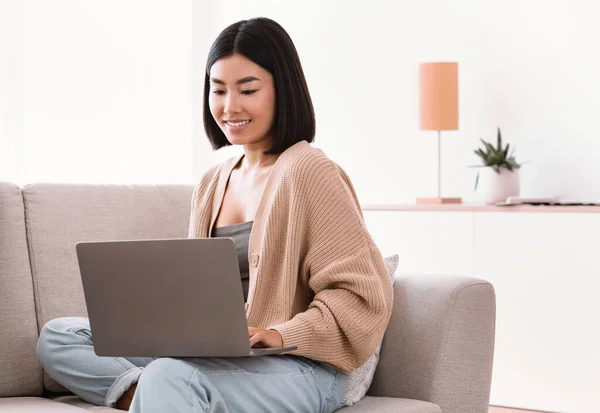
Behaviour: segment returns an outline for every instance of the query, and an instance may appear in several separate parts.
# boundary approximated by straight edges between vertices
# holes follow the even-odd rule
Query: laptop
[[[98,356],[127,357],[237,357],[274,355],[296,350],[297,346],[274,348],[250,348],[242,286],[235,246],[232,238],[213,238],[191,239],[172,239],[80,242],[75,245],[95,351]]]

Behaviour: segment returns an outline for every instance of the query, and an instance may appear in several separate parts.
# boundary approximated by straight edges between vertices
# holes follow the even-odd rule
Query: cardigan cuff
[[[269,327],[268,329],[278,331],[282,337],[284,347],[295,346],[299,347],[293,352],[298,352],[307,353],[309,350],[311,345],[310,341],[312,334],[312,328],[306,323],[307,322],[297,315],[289,321]]]

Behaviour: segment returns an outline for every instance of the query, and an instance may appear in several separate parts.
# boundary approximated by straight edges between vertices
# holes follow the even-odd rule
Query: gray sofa
[[[63,316],[87,316],[75,252],[76,241],[93,240],[187,237],[192,185],[91,185],[35,184],[22,188],[7,182],[0,182],[0,412],[74,413],[116,411],[110,408],[90,405],[65,390],[45,374],[36,358],[36,344],[40,328],[51,319]],[[359,403],[341,410],[345,413],[373,412],[384,413],[484,413],[488,410],[495,332],[495,293],[491,284],[482,280],[459,276],[401,275],[396,278],[394,312],[384,339],[379,366],[367,397]]]

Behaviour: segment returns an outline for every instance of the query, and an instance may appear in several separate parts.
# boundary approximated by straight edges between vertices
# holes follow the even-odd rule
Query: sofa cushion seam
[[[29,262],[33,288],[34,288],[34,304],[36,312],[36,320],[38,335],[38,337],[41,329],[41,322],[44,320],[43,315],[42,302],[40,296],[39,284],[35,274],[37,274],[35,263],[35,255],[29,219],[28,218],[28,201],[26,200],[24,188],[21,192],[22,194],[24,210],[24,218],[26,238]]]

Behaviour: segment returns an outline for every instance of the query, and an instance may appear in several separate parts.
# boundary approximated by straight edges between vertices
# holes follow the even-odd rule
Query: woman
[[[244,153],[207,170],[193,192],[189,237],[232,237],[236,244],[247,306],[250,345],[263,347],[298,346],[296,351],[285,355],[250,358],[112,358],[95,356],[87,318],[62,318],[49,321],[40,334],[37,354],[49,375],[88,402],[136,412],[331,412],[337,409],[345,390],[348,373],[362,365],[374,352],[382,338],[391,314],[392,289],[383,259],[365,227],[356,195],[347,174],[320,150],[311,146],[315,132],[314,112],[300,61],[291,39],[282,27],[266,17],[237,22],[224,30],[211,47],[206,69],[204,96],[204,121],[206,133],[215,150],[228,145],[243,145]]]

